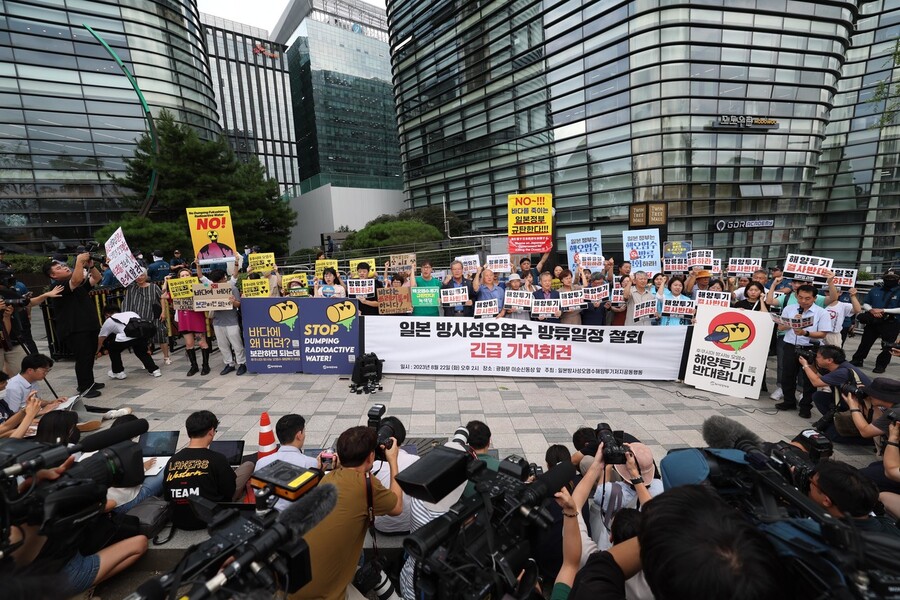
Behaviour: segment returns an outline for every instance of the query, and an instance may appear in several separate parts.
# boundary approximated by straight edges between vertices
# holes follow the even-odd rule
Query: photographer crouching
[[[844,392],[841,396],[847,405],[853,422],[862,438],[874,439],[880,449],[889,443],[884,440],[888,433],[890,424],[900,419],[900,412],[896,412],[900,407],[900,381],[884,378],[875,378],[870,385],[855,393]],[[885,469],[882,461],[876,461],[859,471],[876,484],[881,492],[900,493],[900,482],[891,479],[885,475]]]
[[[852,444],[871,445],[871,441],[867,438],[861,437],[852,422],[852,415],[848,412],[848,407],[841,397],[842,391],[859,389],[871,385],[871,379],[858,368],[848,361],[842,349],[836,346],[827,345],[819,347],[812,362],[803,354],[798,354],[798,361],[811,385],[816,388],[828,387],[829,391],[815,391],[812,396],[813,403],[823,416],[814,424],[814,428],[821,432],[833,442]]]

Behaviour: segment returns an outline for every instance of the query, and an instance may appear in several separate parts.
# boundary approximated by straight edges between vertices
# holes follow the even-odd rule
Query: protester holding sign
[[[314,296],[319,298],[346,297],[346,291],[335,269],[331,267],[327,267],[323,270],[322,279],[316,279],[314,283]]]
[[[656,300],[653,293],[647,287],[648,281],[647,274],[643,271],[636,271],[633,278],[627,279],[623,281],[623,294],[626,301],[626,312],[625,323],[630,325],[643,326],[651,326],[653,315],[640,316],[635,319],[635,309],[637,305]]]
[[[192,376],[200,372],[203,376],[210,373],[209,358],[210,352],[206,334],[206,317],[204,312],[184,309],[178,309],[175,314],[179,332],[184,336],[186,353],[191,366],[186,376]],[[184,268],[178,271],[176,279],[193,278],[190,269]],[[170,275],[164,284],[163,298],[172,299],[168,286],[172,279]],[[202,357],[202,372],[198,366],[195,343],[200,346]]]
[[[147,273],[143,273],[126,290],[122,306],[122,311],[137,313],[141,318],[156,324],[157,328],[155,335],[150,339],[151,344],[156,343],[160,345],[163,354],[164,364],[171,365],[167,331],[162,308],[162,291],[160,287],[150,282]]]
[[[420,262],[421,275],[415,278],[415,287],[420,288],[430,288],[438,290],[441,288],[441,281],[432,276],[433,270],[432,263],[428,260]],[[436,306],[434,307],[414,307],[412,315],[416,316],[440,316],[440,308]]]
[[[460,261],[456,260],[450,264],[450,274],[447,275],[442,286],[442,290],[464,288],[467,290],[468,300],[464,302],[443,305],[443,312],[445,317],[452,317],[473,316],[474,312],[474,304],[475,292],[472,283],[463,276],[463,265]]]
[[[559,292],[552,289],[552,283],[553,277],[550,272],[543,272],[540,278],[540,288],[533,293],[535,301],[556,301],[556,309],[551,313],[543,313],[541,309],[536,302],[532,309],[531,318],[533,320],[552,323],[560,323],[561,312],[559,308]]]
[[[359,312],[363,315],[379,315],[379,307],[377,299],[377,290],[384,287],[383,283],[374,278],[373,282],[374,286],[371,293],[357,295],[356,297],[359,302]],[[358,279],[363,280],[370,279],[370,270],[373,266],[366,262],[360,262],[357,266],[357,273]]]
[[[523,257],[519,262],[520,266],[519,275],[524,281],[529,272],[532,276],[532,282],[539,281],[542,270],[551,252],[546,252],[541,257],[536,267],[532,267],[531,259],[530,256]]]
[[[236,370],[238,376],[244,375],[247,371],[244,345],[238,313],[241,303],[240,296],[235,277],[229,283],[231,287],[231,310],[213,310],[211,319],[219,349],[225,366],[219,375],[226,375]],[[226,272],[220,269],[215,269],[209,272],[209,279],[212,283],[221,284],[226,284]],[[238,267],[236,263],[232,267],[235,275],[238,271]]]
[[[475,274],[472,282],[472,286],[475,296],[475,301],[484,301],[493,299],[497,300],[498,313],[503,308],[504,304],[505,289],[496,283],[494,274],[492,270],[484,267],[479,267]]]
[[[756,281],[752,281],[746,285],[742,293],[744,298],[734,304],[734,308],[746,310],[768,312],[768,308],[764,298],[766,291],[763,283]]]
[[[658,306],[657,310],[661,314],[660,325],[667,326],[688,325],[692,323],[695,310],[694,301],[683,293],[684,289],[684,282],[681,276],[674,276],[668,282],[667,288],[659,290],[656,295]],[[664,310],[667,306],[670,310]]]
[[[500,319],[504,317],[509,318],[523,320],[531,320],[527,308],[516,305],[513,305],[506,301],[506,296],[504,296],[504,303],[499,315]],[[523,279],[516,273],[512,273],[507,280],[506,288],[506,292],[514,292],[513,296],[523,292],[527,294],[530,293],[523,289]]]
[[[767,271],[759,269],[754,272],[751,277],[751,281],[760,283],[763,287],[763,289],[766,290],[765,284],[768,282],[768,275]],[[743,283],[743,287],[740,287],[734,290],[733,297],[736,302],[739,302],[745,299],[746,286],[750,283]],[[765,291],[763,293],[763,297],[765,297],[766,293]]]
[[[605,270],[592,273],[589,281],[589,285],[585,286],[586,307],[581,312],[581,321],[583,325],[600,326],[606,326],[607,312],[610,308],[608,285],[605,280],[606,277]],[[589,294],[592,295],[597,294],[591,299],[587,298]]]
[[[706,291],[710,289],[711,277],[711,272],[705,269],[701,269],[695,266],[689,274],[685,284],[685,289],[690,290],[692,298],[696,300],[698,290]]]
[[[565,268],[561,271],[560,276],[561,285],[559,289],[561,301],[565,292],[573,292],[581,290],[588,285],[588,281],[584,272],[580,267],[580,261],[576,261],[581,280],[581,284],[573,284],[573,274],[570,270]],[[577,307],[563,308],[560,320],[561,323],[576,325],[582,325],[582,320],[581,315],[583,304],[579,304]]]
[[[850,302],[841,301],[840,297],[826,307],[828,313],[831,321],[831,331],[826,335],[825,342],[826,344],[839,347],[843,345],[842,331],[845,320],[859,313],[862,309],[857,296],[857,289],[854,287],[848,291]]]

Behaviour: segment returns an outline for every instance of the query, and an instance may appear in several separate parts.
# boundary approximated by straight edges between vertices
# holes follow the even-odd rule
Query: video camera
[[[537,571],[529,558],[531,554],[530,539],[553,521],[543,504],[576,475],[572,463],[561,463],[529,484],[524,483],[530,472],[529,464],[521,457],[511,456],[501,462],[497,472],[485,468],[485,462],[476,459],[462,440],[467,440],[467,431],[460,427],[449,444],[434,449],[398,475],[396,480],[407,495],[428,502],[437,502],[467,482],[474,484],[475,493],[454,503],[446,513],[410,534],[404,541],[404,548],[418,563],[415,585],[417,599],[482,599],[531,589],[537,578]]]

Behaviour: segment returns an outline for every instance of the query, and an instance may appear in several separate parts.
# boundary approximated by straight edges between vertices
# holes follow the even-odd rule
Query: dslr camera
[[[622,431],[613,432],[609,424],[605,423],[599,423],[596,428],[597,440],[604,445],[603,452],[603,459],[605,464],[626,464],[626,449],[623,444]]]
[[[392,437],[402,443],[406,436],[405,428],[400,420],[394,417],[384,417],[387,408],[382,404],[378,403],[373,405],[367,414],[368,426],[376,431],[377,438],[376,457],[379,460],[385,460],[385,455],[384,450],[391,448],[393,444]]]
[[[840,393],[854,396],[857,400],[862,401],[868,396],[868,393],[864,387],[858,386],[853,382],[848,382],[841,385],[840,389]]]
[[[805,359],[809,364],[815,367],[816,363],[816,358],[818,349],[818,345],[813,345],[808,347],[796,346],[795,349],[795,354],[798,358],[801,357]]]
[[[90,241],[85,244],[85,252],[90,253],[90,259],[95,262],[104,262],[104,256],[99,253],[101,246],[98,241]]]

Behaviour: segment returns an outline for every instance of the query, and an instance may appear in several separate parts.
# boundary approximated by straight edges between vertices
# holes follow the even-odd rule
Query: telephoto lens
[[[457,443],[463,446],[467,446],[468,444],[469,433],[466,427],[461,426],[456,429],[450,441]]]

